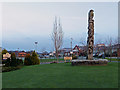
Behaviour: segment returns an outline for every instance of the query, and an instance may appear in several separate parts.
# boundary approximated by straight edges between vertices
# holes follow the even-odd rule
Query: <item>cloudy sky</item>
[[[77,44],[78,45],[80,45],[81,38],[85,40],[86,42],[87,34],[88,21],[87,23],[88,13],[90,9],[94,9],[95,31],[95,40],[99,39],[103,40],[109,36],[111,36],[114,38],[116,38],[118,34],[118,28],[117,23],[118,17],[118,8],[117,3],[91,3],[81,3],[83,2],[75,3],[66,2],[60,3],[41,3],[43,2],[37,3],[32,3],[34,2],[28,3],[26,2],[22,3],[18,2],[20,3],[3,3],[2,6],[2,47],[7,49],[10,50],[17,50],[18,48],[21,50],[34,50],[35,46],[34,42],[38,40],[38,51],[40,52],[43,50],[51,51],[54,49],[53,44],[51,38],[51,34],[53,30],[53,24],[55,16],[60,17],[64,34],[64,38],[63,47],[70,47],[70,38],[73,38],[73,46]]]

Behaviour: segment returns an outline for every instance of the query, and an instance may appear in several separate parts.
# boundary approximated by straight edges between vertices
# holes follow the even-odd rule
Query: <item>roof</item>
[[[21,53],[17,53],[20,54],[27,54],[24,52],[19,52]]]
[[[105,46],[105,44],[99,44],[95,45],[100,47],[102,46]]]

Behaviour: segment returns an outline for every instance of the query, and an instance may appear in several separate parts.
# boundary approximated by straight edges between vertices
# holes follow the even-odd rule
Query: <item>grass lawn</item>
[[[57,59],[40,59],[40,63],[47,62],[57,61]],[[64,59],[59,59],[59,61],[64,61]]]
[[[71,64],[69,63],[50,64],[46,64],[30,66],[25,66],[19,70],[8,72],[3,73],[3,88],[117,88],[118,86],[118,63],[114,62],[109,62],[107,66],[71,66]]]

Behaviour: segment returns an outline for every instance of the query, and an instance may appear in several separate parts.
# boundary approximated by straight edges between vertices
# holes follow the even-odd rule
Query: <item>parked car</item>
[[[98,56],[99,58],[103,58],[101,57],[106,56],[102,53],[101,52]]]
[[[93,54],[93,57],[98,57],[98,54]]]
[[[43,55],[39,55],[39,58],[43,58],[44,56]]]
[[[44,55],[45,58],[49,58],[49,55]]]

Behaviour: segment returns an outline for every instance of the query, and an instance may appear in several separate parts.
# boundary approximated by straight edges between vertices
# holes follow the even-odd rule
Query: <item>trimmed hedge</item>
[[[7,72],[17,70],[21,68],[23,66],[17,66],[15,67],[2,67],[2,72]]]

